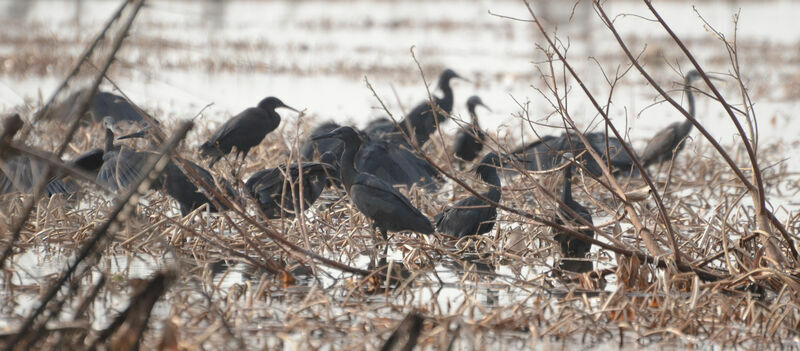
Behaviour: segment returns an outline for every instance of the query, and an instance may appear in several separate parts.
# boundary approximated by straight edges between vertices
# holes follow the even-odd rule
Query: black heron
[[[417,183],[429,191],[435,190],[439,184],[439,172],[426,161],[420,158],[410,151],[405,143],[395,143],[385,139],[373,139],[362,133],[362,144],[355,158],[355,165],[360,171],[374,175],[392,185],[403,185],[409,188]]]
[[[395,127],[395,123],[387,117],[382,117],[371,120],[363,130],[363,132],[372,137],[380,137],[392,135],[392,134],[397,132]],[[403,138],[398,133],[399,139]]]
[[[421,146],[429,139],[431,134],[436,130],[436,125],[442,123],[446,120],[447,116],[439,111],[434,112],[432,107],[429,101],[423,101],[413,108],[399,124],[404,130],[406,134],[411,135],[409,128],[413,126],[417,145]],[[440,75],[437,86],[443,93],[443,97],[434,97],[433,102],[447,114],[451,113],[454,103],[454,96],[452,88],[450,86],[450,81],[455,78],[466,80],[451,69],[445,69]]]
[[[485,138],[485,133],[481,128],[475,110],[477,106],[482,106],[488,110],[491,111],[482,101],[479,96],[471,96],[467,101],[467,106],[471,119],[471,123],[460,130],[455,138],[454,145],[454,150],[455,156],[465,161],[469,162],[475,159],[480,153],[483,147],[483,142]]]
[[[218,212],[219,210],[214,204],[189,178],[174,161],[169,160],[154,187],[156,189],[163,189],[166,194],[178,202],[182,217],[186,215],[200,207],[207,204],[209,212]],[[225,195],[234,200],[238,199],[238,195],[231,185],[227,180],[223,179],[216,180],[210,172],[201,166],[189,160],[184,159],[187,165],[210,187],[223,190]],[[119,137],[118,140],[132,138],[141,138],[146,136],[151,128],[147,127],[138,132]],[[223,211],[228,209],[221,201],[217,201],[221,206]]]
[[[69,163],[70,166],[81,170],[88,173],[93,176],[96,177],[103,163],[104,150],[99,148],[95,148],[80,154],[71,160]]]
[[[98,183],[107,187],[113,191],[126,188],[143,175],[141,171],[147,161],[148,153],[137,151],[131,148],[114,144],[114,134],[113,130],[114,120],[112,117],[104,117],[105,135],[105,143],[103,157],[103,163],[98,171],[96,179]]]
[[[136,108],[122,96],[117,95],[109,92],[97,91],[90,102],[87,114],[83,116],[82,123],[84,124],[104,122],[105,117],[111,117],[115,124],[124,121],[141,125],[145,124],[144,112]],[[56,103],[49,109],[43,119],[49,120],[70,121],[77,111],[78,103],[92,91],[88,88],[84,88],[73,93],[62,101]]]
[[[14,155],[0,163],[0,194],[10,193],[14,192],[27,193],[32,192],[35,185],[40,179],[47,165],[46,162],[26,155]],[[48,198],[58,194],[68,196],[72,194],[77,190],[77,186],[73,183],[65,180],[59,175],[55,175],[50,178],[44,189],[44,193]]]
[[[373,222],[373,226],[379,230],[386,244],[384,251],[384,258],[388,249],[388,240],[387,231],[410,231],[425,234],[434,234],[434,228],[428,218],[412,205],[408,199],[389,184],[376,176],[356,169],[355,158],[362,144],[362,139],[358,132],[351,127],[343,126],[325,135],[316,137],[317,140],[324,138],[336,138],[342,140],[345,146],[340,163],[340,175],[346,191],[352,202],[359,211]]]
[[[497,215],[497,208],[474,195],[457,202],[434,218],[439,233],[445,234],[459,238],[470,235],[479,235],[489,232],[494,227]],[[496,153],[492,152],[483,157],[476,169],[482,180],[491,186],[489,190],[481,195],[497,204],[501,196],[501,182],[496,168],[501,166],[501,159]]]
[[[594,151],[601,157],[601,161],[610,167],[610,172],[615,175],[638,175],[638,170],[635,168],[633,159],[638,156],[634,154],[633,157],[626,152],[623,145],[628,146],[629,151],[634,149],[628,144],[613,136],[609,136],[604,132],[585,133],[584,136]],[[570,132],[562,136],[564,145],[563,143],[562,151],[571,153],[575,155],[587,149],[577,134]],[[577,160],[583,163],[586,170],[591,174],[596,177],[602,176],[602,169],[596,160],[587,152]]]
[[[536,141],[515,149],[512,153],[525,169],[535,171],[542,171],[555,168],[562,164],[561,159],[563,153],[579,154],[587,150],[586,145],[575,132],[568,132],[558,136],[546,135]],[[603,132],[585,133],[584,135],[592,149],[601,157],[602,161],[610,164],[612,174],[617,175],[629,174],[636,175],[633,158],[624,151],[623,142],[612,136],[607,137]],[[584,163],[584,168],[592,175],[596,177],[602,176],[602,169],[594,158],[586,151],[577,161]]]
[[[675,156],[685,145],[684,141],[691,131],[693,126],[691,121],[688,119],[682,122],[674,122],[656,134],[647,144],[641,156],[644,167],[669,160],[672,160]],[[695,117],[695,103],[691,85],[692,81],[700,77],[697,71],[693,70],[688,72],[685,78],[684,89],[688,103],[688,112],[690,116]]]
[[[245,159],[250,149],[261,143],[265,136],[277,128],[281,120],[280,116],[274,109],[279,108],[286,108],[299,113],[299,111],[284,104],[280,99],[273,97],[267,97],[259,102],[258,106],[249,108],[231,118],[218,128],[206,142],[199,147],[201,157],[211,159],[208,165],[210,169],[217,161],[232,151],[234,146],[237,150],[237,158]]]
[[[343,148],[343,143],[336,139],[332,139],[312,140],[316,137],[328,133],[341,126],[339,124],[329,121],[321,124],[314,128],[311,133],[302,144],[301,149],[301,155],[304,161],[315,161],[317,156],[320,156],[328,152],[332,153],[334,155],[341,155]]]
[[[252,198],[257,200],[263,214],[270,219],[295,217],[301,208],[305,210],[309,209],[319,197],[326,186],[330,183],[328,178],[338,173],[334,165],[320,162],[303,162],[290,164],[288,168],[284,165],[260,171],[252,175],[245,184],[245,188]],[[303,203],[301,207],[301,187]],[[302,167],[302,184],[300,173]]]
[[[356,167],[362,172],[369,173],[393,185],[402,185],[410,188],[416,183],[428,190],[434,190],[438,185],[440,177],[439,172],[427,162],[410,151],[410,147],[404,143],[396,143],[384,138],[374,138],[365,133],[353,128],[361,136],[362,144],[355,157]],[[315,128],[308,140],[304,142],[301,152],[305,161],[315,161],[314,155],[318,153],[322,154],[331,153],[335,161],[330,163],[338,163],[344,148],[343,142],[335,138],[324,138],[320,139],[316,137],[326,134],[339,127],[337,123],[327,122]]]
[[[161,176],[160,181],[163,188],[167,194],[178,202],[182,216],[185,216],[196,209],[206,204],[208,205],[208,211],[213,213],[220,211],[213,203],[198,187],[194,185],[186,174],[173,162],[169,160]],[[238,197],[236,192],[228,181],[221,179],[217,183],[211,173],[200,165],[188,160],[184,160],[200,177],[203,181],[211,187],[220,186],[228,197],[235,201]],[[228,210],[223,202],[218,201],[223,210]]]
[[[379,119],[374,125],[368,126],[368,130],[376,132],[370,137],[381,137],[397,143],[405,143],[405,138],[398,132],[402,132],[410,137],[412,128],[418,146],[422,146],[429,139],[431,134],[436,130],[436,125],[444,122],[452,110],[454,102],[454,96],[452,88],[450,86],[450,81],[455,78],[466,80],[451,69],[445,69],[440,75],[437,86],[442,92],[442,97],[433,96],[433,101],[445,114],[438,110],[434,113],[429,100],[421,102],[408,112],[405,118],[398,123],[401,129],[398,131],[388,119]],[[391,134],[386,132],[391,130]]]
[[[558,136],[547,135],[542,137],[538,140],[521,146],[512,151],[512,154],[522,168],[533,171],[540,171],[554,168],[560,163],[558,155],[561,150],[563,141],[562,137]]]
[[[46,167],[46,162],[26,155],[15,155],[5,160],[4,164],[0,165],[0,194],[12,192],[31,192],[35,184],[40,178]],[[70,167],[85,172],[92,177],[96,177],[103,163],[104,150],[100,149],[93,149],[76,156],[65,164]],[[48,198],[59,193],[69,197],[78,190],[78,185],[68,176],[58,170],[45,187],[44,191]]]
[[[562,156],[568,164],[564,170],[564,175],[563,188],[561,198],[561,204],[559,204],[558,213],[555,217],[554,221],[558,224],[563,226],[566,222],[576,226],[585,226],[585,223],[593,224],[592,217],[587,208],[583,206],[572,198],[571,181],[574,158],[571,153],[566,153]],[[591,243],[580,239],[559,231],[555,233],[554,238],[560,245],[563,256],[560,265],[560,269],[573,272],[587,272],[593,270],[592,262],[583,259],[591,248]],[[578,231],[587,237],[592,238],[595,234],[591,228]],[[585,221],[579,220],[570,212],[573,212]]]

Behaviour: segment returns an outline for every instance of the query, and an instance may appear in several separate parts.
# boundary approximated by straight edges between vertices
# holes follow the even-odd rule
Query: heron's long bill
[[[310,139],[313,141],[324,139],[334,138],[336,137],[336,133],[334,133],[336,130],[333,131],[322,135],[315,136]]]
[[[281,106],[280,107],[288,109],[293,111],[297,113],[301,113],[302,112],[298,110],[287,105],[284,104]]]
[[[146,129],[145,131],[144,129],[137,132],[118,137],[117,136],[116,140],[119,140],[131,138],[141,138],[145,137],[146,133]]]

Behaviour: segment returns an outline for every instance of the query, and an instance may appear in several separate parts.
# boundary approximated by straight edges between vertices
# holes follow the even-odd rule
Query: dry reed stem
[[[107,57],[104,59],[102,68],[95,76],[93,80],[88,94],[82,96],[78,103],[77,113],[73,116],[70,122],[70,126],[64,138],[54,153],[56,157],[61,157],[72,138],[80,123],[80,121],[89,108],[89,104],[97,91],[105,73],[109,68],[117,52],[122,46],[123,41],[126,37],[139,11],[144,4],[144,0],[140,0],[132,6],[131,13],[117,34],[117,38],[113,41],[111,49]],[[48,164],[45,168],[43,175],[35,184],[32,191],[33,195],[28,201],[23,212],[11,229],[11,239],[0,257],[0,268],[2,268],[4,263],[10,255],[24,223],[27,219],[35,203],[35,200],[39,198],[45,186],[53,174],[53,167]],[[115,15],[114,15],[98,38],[103,37],[106,29],[114,22]],[[125,8],[128,3],[127,2],[121,7],[120,11]],[[86,55],[91,54],[92,50],[87,50]],[[84,62],[83,58],[80,62]]]

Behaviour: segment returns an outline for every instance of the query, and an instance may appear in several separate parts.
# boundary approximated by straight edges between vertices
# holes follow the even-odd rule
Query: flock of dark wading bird
[[[418,185],[428,191],[435,190],[443,181],[437,169],[413,152],[413,143],[420,147],[428,141],[439,125],[447,120],[454,106],[454,95],[450,85],[452,79],[464,79],[448,68],[440,75],[437,88],[442,94],[433,99],[436,109],[427,101],[419,103],[397,124],[387,118],[375,119],[363,130],[330,122],[317,126],[300,147],[304,162],[255,172],[244,184],[244,192],[255,200],[262,216],[272,219],[293,217],[297,212],[310,208],[326,187],[343,188],[357,210],[371,221],[384,240],[383,261],[389,248],[387,232],[414,232],[427,235],[436,232],[458,238],[471,235],[481,235],[493,230],[498,210],[479,196],[471,196],[456,202],[434,217],[433,222],[394,187]],[[584,134],[590,145],[584,145],[573,131],[556,136],[541,136],[537,141],[519,147],[508,154],[490,152],[483,156],[474,168],[477,174],[489,187],[482,197],[496,203],[501,202],[501,180],[497,170],[515,162],[518,169],[539,171],[563,167],[563,188],[554,222],[585,227],[593,221],[590,212],[572,197],[571,180],[574,165],[579,165],[592,176],[601,176],[600,165],[583,150],[591,146],[616,175],[637,176],[632,157],[623,150],[622,141],[603,133]],[[113,125],[121,120],[141,122],[140,114],[120,96],[101,92],[92,99],[92,117],[101,116],[106,131],[104,148],[88,151],[69,161],[68,165],[96,177],[96,182],[113,191],[124,189],[142,176],[141,170],[150,152],[116,144],[115,140],[146,136],[151,128],[147,127],[135,133],[115,138]],[[250,150],[278,127],[281,118],[275,109],[283,108],[298,112],[275,97],[268,97],[226,121],[199,148],[201,157],[209,160],[209,168],[235,150],[235,160],[244,162]],[[177,201],[184,216],[204,205],[212,213],[226,208],[216,208],[205,192],[199,190],[177,165],[170,160],[161,175],[152,185],[153,189],[161,190]],[[17,154],[0,163],[0,193],[31,192],[43,161]],[[673,159],[693,126],[688,121],[674,123],[655,135],[638,158],[646,166]],[[475,109],[481,105],[488,110],[479,97],[474,96],[466,100],[472,123],[463,125],[455,138],[454,153],[463,162],[473,162],[481,153],[486,136],[479,125]],[[585,259],[592,243],[557,231],[553,237],[561,246],[560,270],[585,273],[593,269],[592,262]],[[231,182],[213,175],[202,166],[187,160],[187,164],[208,184],[213,184],[233,199],[240,197]],[[61,174],[51,179],[46,188],[47,196],[73,193],[78,189],[73,182]],[[689,114],[694,115],[694,101],[690,83],[699,76],[693,71],[686,74],[684,90],[688,100]],[[583,229],[579,232],[587,237],[594,237],[593,229]],[[79,92],[70,98],[78,101]]]

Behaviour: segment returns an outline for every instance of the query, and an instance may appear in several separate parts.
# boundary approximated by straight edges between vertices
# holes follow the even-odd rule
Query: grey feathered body
[[[345,189],[354,205],[360,212],[373,221],[374,225],[384,231],[412,231],[423,234],[433,234],[434,228],[427,217],[411,204],[409,200],[388,183],[372,174],[366,173],[355,167],[355,158],[362,144],[361,136],[350,127],[342,127],[334,131],[337,137],[345,142],[345,148],[340,165],[340,173]]]
[[[476,196],[471,196],[457,202],[434,218],[437,228],[440,233],[460,238],[469,235],[479,235],[490,232],[494,227],[497,215],[497,209]],[[494,189],[482,195],[495,202],[498,202],[500,198],[500,192]]]
[[[491,204],[476,196],[471,196],[457,202],[435,217],[438,232],[460,238],[469,235],[479,235],[489,232],[494,226],[497,215],[497,209]],[[480,176],[481,180],[490,185],[490,189],[481,195],[493,203],[499,203],[501,196],[501,181],[497,173],[496,167],[500,166],[502,163],[498,155],[494,153],[488,153],[481,161],[476,170]]]
[[[257,200],[263,213],[268,218],[294,217],[300,208],[301,189],[300,178],[300,167],[296,163],[290,165],[288,170],[283,166],[260,171],[252,175],[244,185],[250,195]],[[302,192],[303,204],[302,208],[307,209],[317,200],[328,183],[328,176],[338,173],[335,167],[327,163],[305,162],[301,164],[303,172],[302,183]],[[289,179],[285,178],[288,174]]]
[[[409,200],[390,185],[382,180],[368,173],[360,173],[355,177],[348,192],[356,208],[363,214],[374,221],[376,226],[389,231],[411,231],[423,234],[431,234],[435,231],[429,220],[415,207],[411,204]]]
[[[114,191],[125,189],[138,179],[143,175],[141,170],[147,161],[147,153],[136,151],[126,147],[122,147],[103,154],[103,164],[98,172],[96,179],[98,183],[106,186]]]
[[[485,137],[485,133],[478,127],[468,127],[468,129],[463,129],[459,131],[454,140],[454,152],[456,156],[465,161],[472,161],[479,155],[483,147],[482,143]]]

